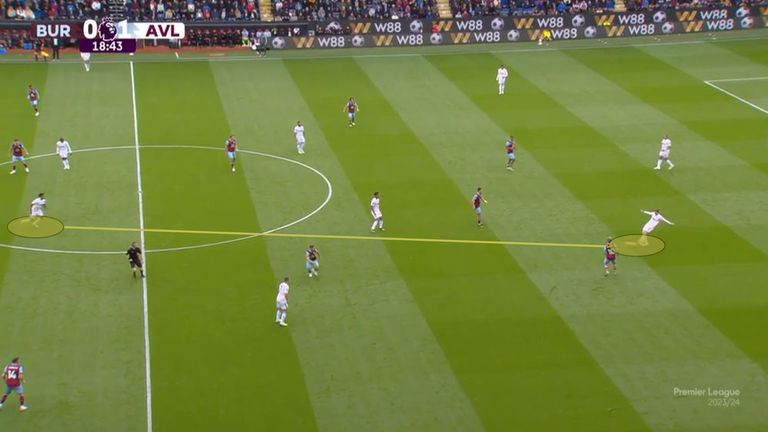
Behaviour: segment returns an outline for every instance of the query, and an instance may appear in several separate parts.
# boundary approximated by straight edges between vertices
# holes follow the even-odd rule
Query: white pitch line
[[[751,77],[741,78],[721,79],[709,80],[705,80],[705,82],[713,83],[718,82],[734,82],[745,81],[764,80],[768,80],[768,76],[765,76],[761,77]]]
[[[152,403],[151,380],[150,351],[148,310],[147,269],[146,260],[145,233],[142,191],[142,184],[138,127],[135,85],[134,68],[133,62],[130,62],[131,86],[131,93],[133,113],[133,124],[136,164],[138,206],[139,212],[140,246],[144,253],[143,268],[145,278],[142,276],[143,310],[144,343],[145,353],[146,396],[147,432],[152,432]]]
[[[767,115],[768,115],[768,110],[765,109],[745,99],[714,84],[710,81],[705,80],[704,83],[717,90],[732,97],[741,102]]]

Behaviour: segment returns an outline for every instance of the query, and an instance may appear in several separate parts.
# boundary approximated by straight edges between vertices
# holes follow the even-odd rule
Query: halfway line
[[[412,242],[494,245],[530,246],[549,247],[594,248],[603,248],[602,244],[555,243],[549,242],[532,242],[489,240],[436,239],[432,238],[386,237],[382,237],[347,235],[281,233],[222,231],[169,229],[110,227],[72,226],[65,226],[65,230],[100,231],[145,232],[181,234],[226,235],[230,236],[271,237],[306,238],[338,239],[349,240],[370,240]]]

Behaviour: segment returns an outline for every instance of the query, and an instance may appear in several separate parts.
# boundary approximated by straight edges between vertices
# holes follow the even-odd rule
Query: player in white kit
[[[662,221],[668,223],[666,224],[674,225],[674,223],[668,220],[660,214],[659,210],[658,209],[651,211],[641,210],[641,212],[651,216],[647,223],[643,226],[642,231],[642,236],[640,240],[640,244],[644,246],[647,245],[647,240],[646,236],[652,232]]]
[[[294,132],[296,143],[297,150],[299,154],[304,154],[305,139],[304,132],[304,127],[299,120],[294,128]]]
[[[496,80],[498,84],[499,88],[499,95],[503,95],[505,92],[505,83],[508,76],[508,72],[506,68],[502,65],[501,65],[497,71],[497,75]]]
[[[667,135],[665,135],[661,142],[661,146],[657,163],[654,169],[659,171],[663,162],[666,161],[668,165],[668,170],[674,168],[674,164],[672,162],[669,158],[670,153],[671,149],[671,141]]]
[[[373,196],[370,203],[371,214],[373,218],[373,223],[371,227],[371,232],[375,232],[378,225],[379,230],[384,231],[384,227],[383,216],[380,209],[380,200],[378,192],[374,192]]]
[[[69,155],[73,152],[70,145],[68,141],[67,141],[62,137],[57,141],[56,146],[56,152],[60,157],[64,166],[64,170],[70,170]]]
[[[283,281],[279,285],[278,290],[278,294],[276,300],[277,307],[276,318],[275,322],[284,327],[288,324],[285,322],[287,313],[288,306],[289,278],[285,277]]]
[[[81,57],[83,61],[84,67],[87,73],[90,69],[89,63],[91,54],[87,52],[81,52]]]

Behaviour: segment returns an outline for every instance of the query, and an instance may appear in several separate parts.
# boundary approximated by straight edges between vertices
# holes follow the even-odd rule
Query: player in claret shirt
[[[12,168],[10,172],[11,176],[16,173],[16,163],[21,162],[25,169],[25,172],[29,173],[29,167],[25,161],[24,156],[29,154],[25,147],[18,139],[14,139],[11,144],[9,152],[11,156],[12,160]]]
[[[349,127],[355,126],[356,113],[359,112],[359,108],[353,97],[350,97],[344,108],[344,112],[346,112],[348,117]]]
[[[319,262],[319,252],[314,245],[309,245],[309,248],[305,251],[306,263],[306,268],[308,272],[308,277],[318,276]]]
[[[482,187],[478,187],[476,191],[471,200],[474,211],[476,215],[477,227],[483,227],[482,216],[482,212],[481,203],[488,203],[483,196]]]
[[[27,98],[33,109],[35,113],[35,116],[39,116],[38,101],[39,103],[39,93],[30,83],[27,90]]]
[[[604,268],[605,276],[608,276],[610,273],[609,269],[609,265],[612,265],[612,270],[615,275],[617,270],[616,263],[616,257],[615,246],[613,242],[611,237],[608,237],[606,243],[603,248],[605,257],[604,260]]]
[[[505,147],[507,156],[507,160],[506,169],[510,171],[514,171],[513,166],[516,160],[515,152],[516,150],[516,143],[514,137],[510,136],[505,143]]]
[[[23,384],[24,380],[23,373],[23,367],[20,365],[18,356],[12,360],[11,364],[4,367],[3,372],[3,380],[5,381],[6,387],[5,393],[0,401],[0,408],[2,408],[8,397],[12,392],[18,394],[20,402],[20,411],[25,412],[28,408],[25,403],[25,398],[23,390]]]
[[[231,170],[233,173],[236,171],[235,166],[236,157],[237,145],[236,139],[234,135],[230,135],[225,142],[226,152],[230,162]]]

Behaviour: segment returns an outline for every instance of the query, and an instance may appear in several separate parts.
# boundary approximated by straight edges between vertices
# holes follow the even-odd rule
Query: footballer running
[[[371,227],[371,232],[375,232],[377,228],[382,231],[384,231],[384,226],[383,215],[380,209],[380,201],[379,192],[374,192],[373,196],[370,203],[370,208],[371,214],[373,218],[373,223]]]
[[[68,141],[62,137],[57,141],[56,146],[56,152],[60,157],[65,171],[66,170],[70,170],[69,156],[72,154],[72,149]]]
[[[514,137],[510,135],[506,141],[505,146],[507,158],[506,169],[510,171],[514,171],[513,166],[516,160],[515,152],[516,150],[516,143]]]
[[[34,111],[36,117],[40,114],[38,107],[39,99],[39,92],[29,83],[27,91],[27,98]]]
[[[289,278],[285,277],[278,287],[278,293],[276,299],[276,304],[277,308],[275,322],[283,327],[287,327],[288,324],[285,322],[287,314],[288,306]]]
[[[229,135],[225,142],[226,153],[228,158],[230,162],[231,172],[236,172],[235,166],[237,146],[235,135]]]
[[[0,400],[0,410],[7,400],[8,396],[12,393],[16,393],[19,397],[20,405],[20,411],[23,412],[29,409],[25,403],[25,398],[23,388],[24,379],[23,370],[18,357],[12,359],[10,364],[4,367],[2,376],[6,386],[6,389],[4,394]]]
[[[612,237],[608,237],[608,238],[603,248],[604,256],[604,268],[605,276],[608,276],[610,273],[610,266],[612,266],[612,271],[615,276],[617,270],[616,261],[616,257],[615,246]]]
[[[353,97],[350,97],[344,107],[343,111],[347,113],[348,119],[348,123],[349,127],[355,126],[356,113],[359,112],[358,106]]]
[[[671,141],[666,134],[661,141],[661,145],[659,154],[656,166],[653,168],[656,170],[660,170],[663,162],[667,162],[668,166],[669,171],[674,168],[674,164],[672,162],[669,158],[671,150]]]
[[[319,262],[319,251],[311,243],[305,253],[306,262],[305,266],[309,277],[318,276]]]
[[[133,275],[135,279],[137,276],[137,271],[140,275],[143,279],[145,276],[143,268],[143,256],[142,249],[138,246],[137,242],[133,241],[126,252]]]
[[[300,155],[305,153],[304,148],[305,144],[304,127],[300,121],[297,121],[296,125],[293,130],[295,138],[297,151]]]
[[[670,225],[674,225],[674,223],[668,220],[659,213],[661,212],[657,209],[652,211],[641,210],[641,212],[651,216],[647,223],[643,226],[642,231],[642,235],[640,241],[639,241],[641,245],[646,246],[647,244],[647,235],[651,233],[662,221]]]

